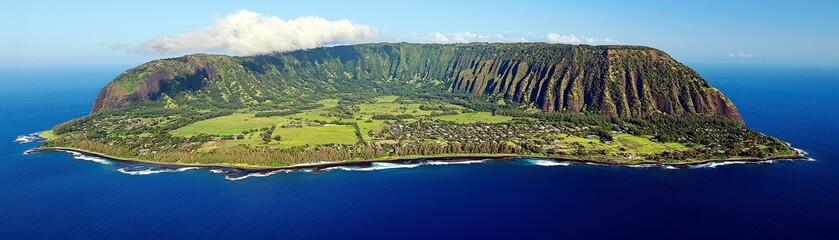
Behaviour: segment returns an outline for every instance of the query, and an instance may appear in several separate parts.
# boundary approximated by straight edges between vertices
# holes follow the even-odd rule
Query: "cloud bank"
[[[752,58],[759,57],[759,55],[758,54],[750,53],[738,52],[740,53],[729,53],[728,56],[730,58]]]
[[[420,34],[412,31],[412,37],[422,42],[443,43],[457,43],[480,42],[529,42],[529,40],[523,37],[516,36],[510,31],[504,31],[506,32],[493,34],[479,34],[471,32],[452,32],[446,33],[436,32],[424,33]]]
[[[612,44],[617,44],[620,42],[609,38],[603,38],[589,37],[582,35],[579,37],[573,34],[566,35],[562,35],[557,33],[548,33],[546,36],[548,42],[554,43],[577,44],[605,45]]]
[[[457,43],[480,42],[521,42],[546,41],[552,43],[579,44],[601,45],[610,44],[617,44],[621,42],[608,38],[603,38],[589,37],[582,35],[578,36],[573,34],[563,35],[556,33],[548,33],[543,39],[530,33],[527,34],[528,37],[517,35],[510,31],[506,31],[501,33],[487,34],[479,34],[471,32],[450,32],[446,33],[438,32],[420,33],[412,32],[412,38],[421,42],[444,43]]]
[[[332,21],[316,16],[309,16],[288,20],[245,10],[240,10],[217,19],[210,25],[203,29],[183,32],[173,36],[162,36],[147,41],[133,47],[115,44],[110,45],[110,50],[128,49],[133,52],[149,54],[173,54],[187,52],[222,52],[245,55],[263,54],[313,48],[333,44],[346,44],[370,42],[384,39],[377,28],[368,25],[354,23],[346,19]],[[443,32],[411,33],[411,39],[420,42],[443,43],[492,42],[522,42],[543,41],[554,43],[602,45],[620,43],[611,39],[553,33],[549,33],[543,37],[528,33],[524,36],[515,34],[511,31],[505,31],[500,33],[480,34],[472,32]]]
[[[246,10],[241,10],[215,20],[213,24],[201,30],[184,32],[172,37],[164,36],[153,39],[139,45],[133,50],[148,54],[169,54],[193,51],[223,51],[247,55],[289,51],[312,48],[329,44],[352,43],[358,43],[372,40],[378,35],[378,31],[375,27],[354,23],[346,19],[332,21],[316,16],[310,16],[287,20]]]

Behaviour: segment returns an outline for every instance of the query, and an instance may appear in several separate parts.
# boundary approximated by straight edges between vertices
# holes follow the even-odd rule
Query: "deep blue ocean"
[[[48,129],[56,124],[87,114],[99,89],[129,66],[0,68],[0,210],[0,239],[266,239],[442,239],[455,238],[508,239],[605,239],[626,238],[683,239],[839,239],[839,68],[763,65],[688,64],[733,100],[750,127],[792,143],[794,147],[806,150],[815,161],[784,161],[768,164],[741,164],[685,169],[610,167],[575,164],[568,166],[540,166],[527,161],[496,161],[458,165],[430,165],[372,171],[291,172],[231,181],[207,168],[133,176],[119,171],[127,167],[118,163],[104,164],[84,160],[67,153],[52,152],[23,155],[23,151],[36,147],[37,143],[22,144],[13,142],[18,136]]]

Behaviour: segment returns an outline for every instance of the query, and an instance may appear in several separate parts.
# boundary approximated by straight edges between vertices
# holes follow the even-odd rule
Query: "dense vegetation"
[[[153,61],[125,72],[102,90],[96,100],[92,114],[54,127],[46,147],[58,146],[78,148],[116,156],[177,163],[217,163],[274,166],[316,162],[412,156],[487,155],[527,155],[571,158],[629,163],[652,162],[679,162],[715,158],[768,157],[793,154],[791,149],[781,141],[744,127],[734,105],[694,72],[658,50],[644,47],[614,46],[577,46],[534,43],[429,45],[404,44],[371,44],[323,48],[249,57],[232,57],[216,55],[196,55]]]
[[[135,101],[160,99],[171,107],[179,105],[214,105],[226,108],[254,107],[284,109],[338,94],[357,99],[366,94],[384,93],[397,95],[448,90],[494,96],[522,104],[529,104],[546,111],[585,112],[616,116],[647,116],[659,112],[681,115],[688,113],[724,116],[736,121],[742,121],[736,109],[726,97],[712,87],[691,69],[674,60],[662,51],[646,47],[567,45],[536,43],[498,44],[403,44],[369,44],[323,48],[251,57],[233,57],[214,55],[194,55],[148,62],[119,76],[101,92],[94,106],[94,111],[122,106]]]

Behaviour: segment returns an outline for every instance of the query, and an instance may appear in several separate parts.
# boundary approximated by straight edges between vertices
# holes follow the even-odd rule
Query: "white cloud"
[[[421,42],[444,43],[457,43],[480,42],[529,42],[529,40],[523,37],[517,36],[511,31],[505,31],[501,33],[489,34],[479,34],[471,32],[455,32],[443,33],[439,32],[421,33],[412,32],[411,37]]]
[[[192,51],[225,51],[247,55],[288,51],[311,48],[330,44],[351,43],[357,43],[369,41],[378,36],[378,30],[368,25],[357,24],[345,19],[334,21],[315,16],[310,16],[287,20],[246,10],[241,10],[215,20],[213,24],[201,30],[183,32],[173,37],[167,36],[159,37],[140,44],[134,50],[144,53],[153,54],[168,54]]]
[[[479,42],[531,42],[540,37],[530,32],[526,32],[524,36],[518,35],[511,31],[504,31],[500,33],[490,34],[479,34],[471,32],[450,32],[446,33],[438,32],[420,33],[412,32],[411,37],[415,40],[422,42],[443,43],[456,43]],[[614,44],[618,44],[621,42],[608,38],[604,38],[590,37],[583,35],[576,36],[575,34],[563,35],[556,33],[548,33],[544,39],[551,43],[582,44],[599,45]],[[538,41],[545,41],[543,40],[535,40]]]
[[[559,43],[578,44],[582,42],[582,40],[574,35],[575,34],[566,35],[562,35],[555,33],[548,33],[547,36],[546,36],[549,42]]]
[[[579,36],[579,37],[574,34],[563,35],[556,33],[548,33],[546,36],[548,42],[556,43],[577,44],[584,44],[582,43],[594,45],[613,44],[617,44],[620,42],[609,38],[604,38],[588,37],[584,35]]]
[[[729,53],[728,56],[730,58],[752,58],[759,57],[759,55],[758,54],[750,53],[738,52],[740,53]]]

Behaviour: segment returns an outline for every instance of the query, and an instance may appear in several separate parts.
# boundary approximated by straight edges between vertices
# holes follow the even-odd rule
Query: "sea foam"
[[[796,151],[801,155],[805,155],[809,154],[808,152],[802,149],[796,148],[792,148]]]
[[[322,169],[326,171],[331,170],[354,171],[370,171],[390,169],[405,168],[412,168],[420,166],[422,164],[405,164],[391,163],[379,162],[375,162],[368,166],[341,166],[331,167]]]
[[[816,161],[816,159],[806,156],[810,154],[806,151],[802,149],[796,148],[792,148],[796,151],[802,156],[806,158],[802,160],[809,161]]]
[[[23,155],[29,155],[35,153],[36,150],[34,149],[27,149],[29,150],[25,150],[23,153]]]
[[[531,164],[541,166],[570,166],[572,162],[566,161],[557,161],[553,160],[537,159],[531,159],[527,161]]]
[[[740,164],[757,164],[774,163],[778,161],[776,160],[765,160],[763,161],[731,161],[715,162],[703,163],[705,164],[690,165],[689,168],[715,168],[719,166],[731,165]]]
[[[458,161],[442,161],[437,160],[433,161],[429,161],[424,163],[424,164],[431,165],[448,165],[467,164],[471,164],[484,163],[487,161],[485,160],[478,160]]]
[[[136,170],[128,168],[121,168],[117,169],[117,171],[125,174],[134,175],[147,175],[159,173],[178,172],[182,172],[191,170],[200,169],[200,167],[183,167],[181,168],[150,168],[138,170]]]
[[[225,175],[225,179],[231,181],[233,181],[245,179],[251,177],[265,177],[280,173],[289,173],[293,171],[294,170],[290,170],[284,169],[285,170],[280,170],[261,172],[255,172],[242,175],[238,176],[230,175]]]
[[[658,167],[661,165],[655,164],[633,164],[629,165],[625,165],[628,167],[637,168],[649,168]]]
[[[81,153],[73,151],[65,151],[72,154],[74,159],[89,161],[107,165],[112,164],[112,162],[106,159],[98,157],[85,155]]]
[[[33,134],[23,135],[17,136],[17,138],[12,142],[23,144],[35,142],[44,140],[37,134],[39,133],[31,133]]]

